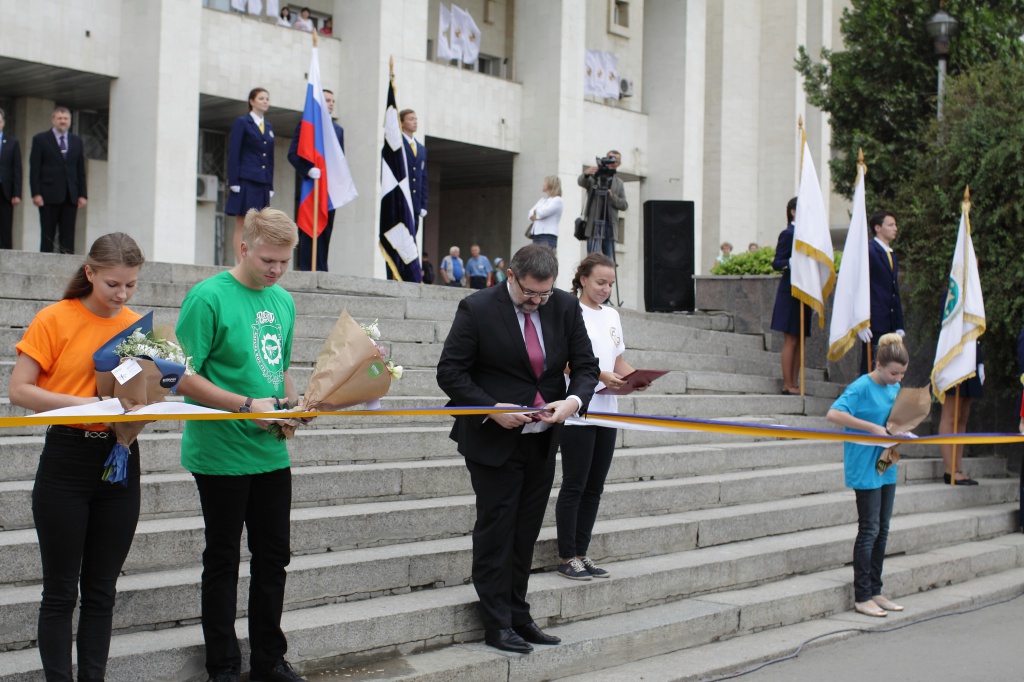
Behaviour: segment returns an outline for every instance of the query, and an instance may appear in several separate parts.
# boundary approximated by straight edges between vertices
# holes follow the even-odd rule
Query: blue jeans
[[[533,236],[531,239],[534,244],[539,244],[547,246],[554,250],[555,250],[557,246],[558,236],[553,234],[539,234]]]
[[[896,484],[889,484],[877,489],[865,490],[855,490],[858,513],[858,533],[855,541],[853,559],[855,602],[864,602],[881,593],[882,587],[881,577],[890,521],[893,509]]]
[[[611,238],[604,238],[590,237],[587,241],[587,253],[602,253],[614,262],[615,258],[614,252],[615,246],[615,240]]]

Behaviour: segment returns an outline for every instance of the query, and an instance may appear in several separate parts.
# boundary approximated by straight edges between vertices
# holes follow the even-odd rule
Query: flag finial
[[[863,149],[859,147],[858,152],[858,164],[863,165],[864,165],[864,158]]]
[[[802,114],[801,114],[799,115],[798,116],[798,128],[802,131],[803,131],[804,127]]]
[[[966,187],[965,185],[964,199],[965,203],[970,201],[970,194],[969,185],[967,185]]]
[[[389,75],[392,79],[394,76],[394,63],[393,56],[389,56]]]
[[[314,48],[318,47],[318,32],[316,28],[314,26],[314,28],[311,35],[312,35],[312,40],[313,46]]]

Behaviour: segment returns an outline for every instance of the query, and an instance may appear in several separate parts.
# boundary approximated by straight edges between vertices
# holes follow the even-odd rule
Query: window
[[[74,132],[82,138],[84,152],[87,159],[106,161],[108,155],[109,111],[77,111],[73,113]]]
[[[608,32],[617,35],[628,38],[630,35],[630,4],[629,0],[608,0],[609,3],[608,8],[609,13],[608,22]]]

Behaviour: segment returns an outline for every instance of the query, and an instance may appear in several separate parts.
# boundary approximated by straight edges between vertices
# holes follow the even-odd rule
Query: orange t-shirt
[[[139,320],[141,316],[125,306],[117,316],[112,318],[100,317],[89,311],[79,299],[65,299],[44,308],[35,317],[16,348],[19,354],[24,353],[38,363],[42,369],[36,382],[38,386],[52,392],[83,397],[97,396],[93,353],[114,336]],[[87,430],[108,430],[102,424],[80,425]]]

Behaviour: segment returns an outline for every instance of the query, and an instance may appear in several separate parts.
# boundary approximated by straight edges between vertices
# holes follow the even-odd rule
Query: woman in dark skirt
[[[800,306],[804,306],[804,337],[810,336],[812,310],[792,296],[789,263],[793,247],[795,227],[794,223],[797,201],[796,196],[787,203],[787,213],[788,227],[779,234],[774,260],[772,264],[774,269],[783,273],[777,291],[770,329],[784,333],[784,340],[781,357],[783,380],[782,395],[798,395],[800,391],[799,367],[800,363],[798,350],[800,327]]]
[[[253,88],[248,97],[249,113],[235,120],[229,138],[228,163],[228,180],[229,190],[225,211],[229,215],[236,217],[232,242],[236,264],[242,259],[240,253],[244,215],[252,208],[259,210],[268,207],[273,193],[274,153],[274,134],[272,126],[263,119],[269,107],[269,92],[262,88]]]

